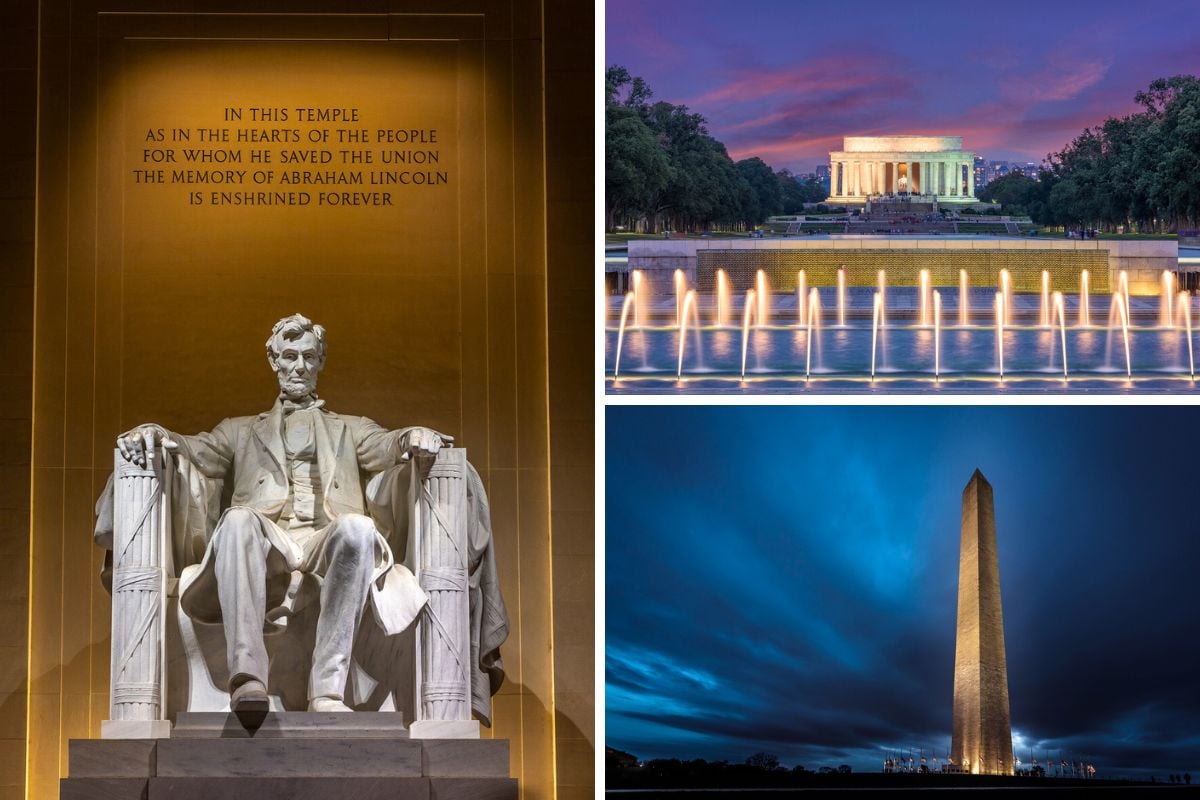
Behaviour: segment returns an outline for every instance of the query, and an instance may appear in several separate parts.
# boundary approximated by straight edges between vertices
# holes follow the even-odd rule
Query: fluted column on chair
[[[442,449],[420,482],[413,531],[416,552],[412,555],[418,581],[428,597],[428,604],[418,617],[416,635],[414,722],[409,730],[413,738],[479,738],[479,723],[471,718],[471,646],[468,573],[467,462],[465,448]]]
[[[110,719],[101,721],[101,737],[108,739],[170,737],[170,724],[163,715],[165,691],[163,627],[169,547],[168,455],[148,449],[144,468],[126,460],[120,451],[114,451],[112,618],[110,686]]]

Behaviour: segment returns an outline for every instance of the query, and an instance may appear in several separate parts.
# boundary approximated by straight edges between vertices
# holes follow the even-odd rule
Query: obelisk
[[[951,759],[964,771],[970,773],[1012,775],[1014,770],[1004,637],[992,487],[977,468],[963,491],[962,505],[960,559]]]

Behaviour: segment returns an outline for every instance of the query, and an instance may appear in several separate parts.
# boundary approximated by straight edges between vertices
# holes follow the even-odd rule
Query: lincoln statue
[[[364,692],[348,698],[350,671],[361,658],[360,629],[370,626],[376,642],[396,638],[426,613],[430,588],[405,566],[408,518],[414,507],[406,491],[420,491],[415,476],[427,471],[453,438],[424,426],[387,430],[366,417],[335,414],[315,392],[326,358],[326,330],[298,313],[276,322],[266,343],[267,362],[278,378],[279,394],[269,411],[222,420],[212,431],[185,436],[155,424],[142,424],[118,437],[118,455],[133,468],[145,467],[156,459],[170,459],[185,474],[174,494],[173,570],[195,565],[179,585],[179,608],[193,622],[223,628],[229,707],[235,711],[265,711],[271,706],[276,665],[264,639],[304,610],[297,596],[307,593],[308,620],[316,632],[304,641],[312,656],[307,676],[307,711],[350,711],[362,704]],[[470,667],[462,673],[469,686],[466,706],[487,724],[492,695],[503,677],[498,651],[508,627],[495,573],[486,500],[479,477],[465,459],[469,553],[462,555],[468,573],[459,590],[470,595]],[[102,498],[96,537],[105,545],[105,504]],[[399,649],[390,645],[379,651],[392,658]]]

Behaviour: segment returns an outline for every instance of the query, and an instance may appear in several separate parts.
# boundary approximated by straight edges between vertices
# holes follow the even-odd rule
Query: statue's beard
[[[315,381],[298,378],[291,378],[283,381],[281,386],[283,393],[293,400],[298,400],[312,393],[315,389]]]

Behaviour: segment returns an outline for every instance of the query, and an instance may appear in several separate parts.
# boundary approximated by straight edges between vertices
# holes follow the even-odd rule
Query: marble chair
[[[222,487],[161,450],[142,468],[116,454],[110,497],[113,607],[111,719],[101,722],[104,738],[159,738],[169,736],[171,724],[181,712],[229,712],[230,705],[224,626],[193,621],[181,608],[179,598],[200,572],[199,562],[222,505]],[[364,612],[355,641],[345,702],[357,711],[401,711],[416,735],[422,722],[439,737],[477,738],[479,723],[472,718],[470,601],[467,568],[466,450],[446,447],[420,478],[398,468],[374,476],[367,488],[368,506],[396,556],[417,578],[430,600],[416,622],[401,634],[386,635],[369,610]],[[268,688],[271,711],[304,711],[307,706],[307,684],[320,598],[320,577],[296,572],[279,576],[268,589],[268,618],[263,628],[270,661]],[[399,542],[387,507],[406,504],[407,535]]]

